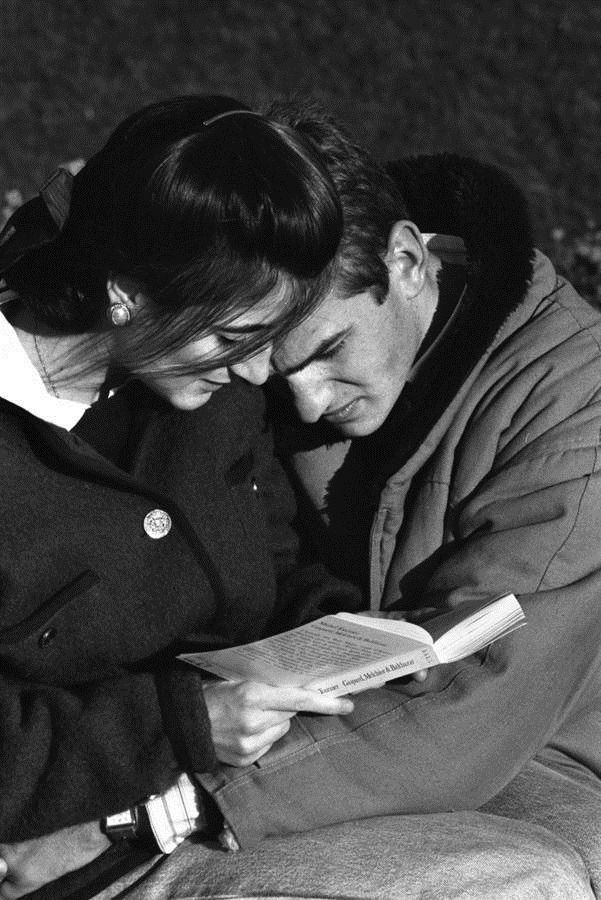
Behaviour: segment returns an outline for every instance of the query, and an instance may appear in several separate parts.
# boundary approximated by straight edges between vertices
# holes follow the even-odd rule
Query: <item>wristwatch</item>
[[[138,844],[142,844],[156,848],[157,852],[160,852],[159,848],[154,836],[145,804],[141,803],[122,812],[105,817],[101,821],[101,830],[114,844],[126,840]]]

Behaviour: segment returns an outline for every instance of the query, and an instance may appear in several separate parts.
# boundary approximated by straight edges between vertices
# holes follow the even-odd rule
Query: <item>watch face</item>
[[[122,812],[106,817],[104,821],[106,829],[118,829],[122,828],[135,827],[136,819],[134,810],[129,809]]]
[[[102,823],[101,830],[111,841],[116,842],[125,839],[135,839],[137,836],[137,818],[135,809],[129,809],[122,812],[105,817]]]
[[[137,845],[144,846],[158,853],[161,849],[155,838],[150,822],[145,804],[141,804],[120,813],[105,817],[101,825],[101,831],[114,843],[125,840]]]

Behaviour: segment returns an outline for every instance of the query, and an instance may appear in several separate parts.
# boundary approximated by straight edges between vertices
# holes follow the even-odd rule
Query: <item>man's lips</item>
[[[357,397],[344,405],[326,413],[323,417],[324,419],[333,424],[343,422],[352,417],[355,411],[356,404],[359,402]]]

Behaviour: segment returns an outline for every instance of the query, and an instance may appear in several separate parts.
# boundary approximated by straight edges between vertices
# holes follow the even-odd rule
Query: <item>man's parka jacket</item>
[[[349,815],[330,802],[344,787],[364,816],[477,808],[495,795],[534,757],[587,781],[597,796],[599,832],[601,838],[601,313],[577,295],[543,255],[533,250],[524,202],[511,182],[491,168],[448,155],[407,160],[390,167],[409,200],[410,216],[424,233],[461,236],[467,249],[466,289],[458,311],[440,345],[399,399],[394,435],[382,467],[363,555],[369,557],[371,606],[429,614],[478,598],[514,591],[526,613],[527,625],[474,657],[430,670],[425,683],[399,681],[357,696],[356,712],[338,732],[327,722],[315,734],[320,753],[308,754],[305,772],[293,761],[298,778],[330,778],[329,806],[319,820],[322,825]],[[346,568],[349,556],[333,525],[338,514],[347,544],[349,512],[363,486],[351,459],[356,442],[351,442],[342,467],[327,471],[328,461],[343,456],[333,452],[335,436],[290,420],[279,422],[282,453],[288,456],[306,502],[324,522],[321,546],[331,542],[330,559]],[[386,714],[386,697],[397,691],[406,699]],[[342,731],[347,731],[348,753],[343,752]]]
[[[270,440],[264,429],[262,392],[239,381],[221,389],[210,402],[195,413],[179,413],[133,385],[137,440],[131,475],[111,463],[74,434],[49,424],[5,401],[0,401],[0,466],[2,482],[0,528],[0,835],[3,841],[19,840],[119,811],[173,783],[180,771],[207,771],[216,764],[198,671],[173,661],[179,650],[244,642],[278,626],[276,583],[279,574],[290,621],[330,589],[310,565],[304,569],[296,595],[293,575],[285,579],[296,549],[290,522],[295,506],[273,463]],[[159,509],[159,531],[144,526],[151,511]]]

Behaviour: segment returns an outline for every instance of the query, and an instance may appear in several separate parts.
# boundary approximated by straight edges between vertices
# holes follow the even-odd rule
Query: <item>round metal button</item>
[[[251,488],[254,493],[257,493],[259,489],[257,481],[255,477],[251,477]]]
[[[49,627],[41,634],[38,640],[38,645],[42,648],[46,647],[53,641],[57,634],[57,630],[53,627]]]
[[[165,537],[171,529],[172,525],[172,521],[170,516],[166,511],[159,509],[153,509],[144,517],[144,529],[146,534],[153,539],[159,539]]]

